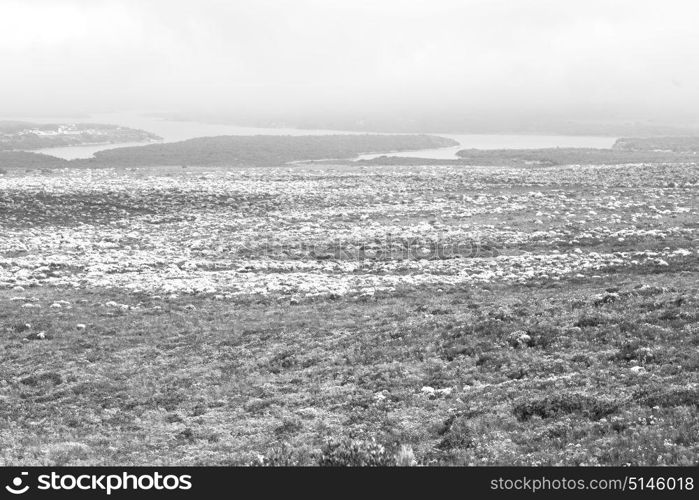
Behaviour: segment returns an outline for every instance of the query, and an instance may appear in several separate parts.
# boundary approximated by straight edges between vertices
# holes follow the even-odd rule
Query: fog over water
[[[364,0],[228,1],[126,0],[3,0],[0,4],[0,59],[3,63],[0,96],[1,117],[90,114],[138,110],[228,123],[390,131],[581,133],[616,135],[606,124],[630,123],[695,126],[699,107],[699,3],[691,0],[535,0],[524,2],[489,0],[374,1]]]

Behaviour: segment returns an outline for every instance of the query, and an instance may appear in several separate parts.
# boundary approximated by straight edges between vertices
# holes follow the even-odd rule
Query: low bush
[[[634,400],[638,401],[643,405],[651,407],[657,406],[664,407],[689,406],[699,407],[699,391],[697,388],[683,387],[653,387],[637,391],[634,395]]]
[[[547,418],[556,417],[564,414],[579,413],[591,419],[597,420],[618,411],[619,407],[618,403],[607,399],[599,398],[576,393],[568,393],[570,394],[550,395],[543,397],[529,398],[514,405],[514,413],[518,420],[523,421],[529,420],[532,416],[538,416],[542,418]]]
[[[445,427],[439,432],[444,436],[437,447],[444,450],[470,448],[474,446],[474,433],[468,422],[467,418],[461,416],[449,418],[445,423]]]
[[[339,440],[330,440],[322,447],[320,455],[317,462],[319,466],[350,466],[354,467],[365,466],[396,466],[396,460],[394,456],[386,450],[384,446],[374,440],[362,440],[346,438]]]

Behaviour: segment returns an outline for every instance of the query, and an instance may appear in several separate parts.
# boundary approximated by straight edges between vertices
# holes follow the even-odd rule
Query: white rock
[[[435,393],[435,389],[429,386],[425,386],[421,388],[421,392],[426,395],[429,396],[433,396]]]

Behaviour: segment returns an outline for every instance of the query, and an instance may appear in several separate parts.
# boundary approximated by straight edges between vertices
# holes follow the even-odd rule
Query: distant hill
[[[159,136],[146,131],[113,125],[101,124],[40,124],[18,121],[0,121],[0,151],[32,150],[44,148],[74,146],[94,144],[133,142],[143,142],[161,140]]]
[[[591,148],[546,148],[544,149],[495,150],[462,150],[457,152],[457,156],[463,161],[472,164],[503,164],[503,162],[548,165],[585,164],[619,164],[630,163],[695,161],[699,160],[696,156],[671,152],[660,152],[644,150],[599,149]]]
[[[699,136],[687,136],[685,137],[661,137],[639,138],[622,138],[617,140],[613,146],[613,150],[626,151],[647,151],[664,152],[687,153],[694,153],[699,152]]]
[[[634,150],[581,148],[545,148],[541,149],[510,149],[490,150],[466,149],[458,151],[456,159],[431,159],[400,157],[381,157],[355,162],[366,165],[453,165],[476,166],[497,166],[518,165],[545,166],[587,164],[611,165],[631,163],[674,162],[699,162],[699,156],[692,152],[679,153],[670,151]]]
[[[69,162],[66,160],[43,154],[27,152],[4,151],[0,151],[0,170],[7,168],[18,169],[23,168],[27,169],[46,168],[59,168],[69,166]]]
[[[257,136],[226,136],[197,138],[179,142],[120,148],[101,151],[95,154],[95,158],[83,160],[73,160],[71,164],[79,163],[88,166],[142,166],[165,165],[219,166],[263,166],[280,165],[294,161],[353,158],[361,154],[415,150],[459,145],[455,140],[441,137],[424,135],[352,135],[266,136]]]

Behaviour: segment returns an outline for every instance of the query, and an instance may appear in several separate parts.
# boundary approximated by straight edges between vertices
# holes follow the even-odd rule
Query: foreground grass
[[[159,464],[327,464],[328,439],[354,438],[355,443],[380,443],[388,456],[411,447],[418,464],[589,465],[697,464],[699,460],[698,379],[699,301],[696,263],[685,263],[682,269],[645,269],[576,280],[452,289],[415,288],[372,298],[317,299],[293,304],[250,300],[223,301],[206,297],[129,295],[102,289],[76,291],[39,288],[0,291],[0,461],[1,465]]]

